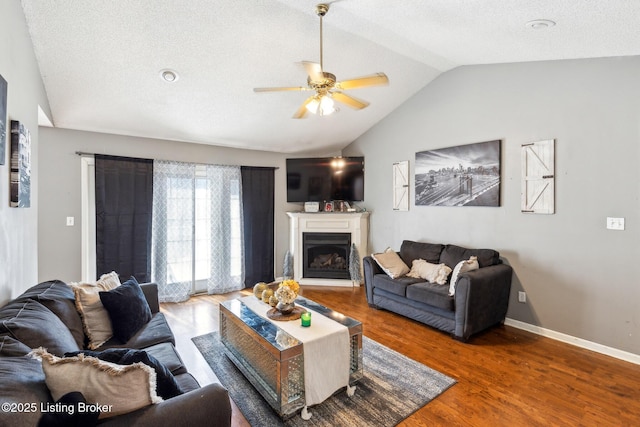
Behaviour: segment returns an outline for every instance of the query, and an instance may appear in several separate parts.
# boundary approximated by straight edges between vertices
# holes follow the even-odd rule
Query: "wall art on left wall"
[[[10,179],[10,207],[30,207],[31,164],[31,144],[30,133],[26,127],[18,121],[11,120],[11,166]]]
[[[0,165],[5,165],[7,130],[6,132],[7,104],[7,91],[8,85],[5,79],[0,74]]]

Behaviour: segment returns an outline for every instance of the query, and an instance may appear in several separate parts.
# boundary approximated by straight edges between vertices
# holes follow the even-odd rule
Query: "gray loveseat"
[[[64,283],[56,280],[42,283],[32,287],[0,309],[0,405],[0,426],[36,426],[44,412],[54,403],[46,384],[41,362],[27,354],[36,347],[44,347],[52,354],[61,357],[66,353],[83,350],[86,341],[80,316],[76,310],[74,294],[70,287]],[[152,314],[152,319],[124,344],[112,338],[96,351],[112,348],[143,349],[170,371],[182,394],[128,413],[109,418],[100,419],[97,424],[107,426],[189,426],[206,425],[227,426],[231,425],[231,408],[227,390],[220,384],[214,383],[201,388],[193,376],[188,373],[174,346],[174,336],[159,308],[157,284],[142,284],[141,287]]]
[[[512,276],[512,268],[502,262],[497,251],[489,249],[469,249],[454,245],[423,243],[405,240],[402,244],[398,255],[410,269],[414,260],[423,259],[429,263],[438,264],[443,263],[453,270],[460,261],[468,260],[472,256],[476,256],[480,268],[460,274],[455,285],[455,295],[449,296],[449,283],[442,285],[427,282],[423,279],[404,276],[393,279],[385,273],[371,256],[364,257],[363,264],[367,301],[371,307],[384,309],[397,313],[452,334],[454,338],[465,342],[472,335],[504,321],[507,312]]]

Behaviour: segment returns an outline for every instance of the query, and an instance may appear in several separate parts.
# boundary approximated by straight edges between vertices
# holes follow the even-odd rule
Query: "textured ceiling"
[[[319,21],[314,11],[317,0],[112,0],[21,0],[56,127],[282,152],[338,150],[357,138],[444,71],[463,65],[632,55],[640,55],[640,0],[406,0],[401,2],[386,0],[334,0],[324,20],[324,68],[342,80],[383,71],[389,76],[389,86],[353,90],[348,93],[372,103],[367,109],[356,111],[344,106],[335,115],[297,120],[290,118],[309,94],[305,92],[254,93],[253,87],[306,85],[306,73],[298,63],[303,60],[319,62]],[[542,31],[526,27],[528,21],[545,18],[558,24]],[[179,72],[179,80],[170,84],[160,80],[160,70],[169,68]]]

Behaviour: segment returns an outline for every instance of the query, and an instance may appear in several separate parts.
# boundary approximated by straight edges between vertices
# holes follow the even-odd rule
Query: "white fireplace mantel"
[[[334,286],[360,286],[352,281],[343,279],[309,278],[302,277],[303,273],[303,233],[351,233],[351,244],[355,244],[360,256],[360,263],[362,267],[362,257],[367,255],[367,249],[369,222],[369,212],[320,212],[316,213],[294,212],[287,212],[290,219],[290,251],[293,257],[294,279],[303,285]]]

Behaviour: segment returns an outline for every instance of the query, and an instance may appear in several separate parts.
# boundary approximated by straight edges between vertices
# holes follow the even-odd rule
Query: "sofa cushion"
[[[71,283],[70,285],[74,291],[76,307],[81,316],[85,333],[89,341],[88,346],[89,349],[96,349],[112,337],[113,333],[109,316],[102,303],[99,296],[99,291],[108,291],[121,285],[117,273],[112,272],[107,274],[102,275],[98,281],[94,283]]]
[[[407,287],[406,292],[406,298],[449,311],[454,311],[454,299],[448,295],[448,287],[427,282],[420,282]]]
[[[110,319],[114,337],[124,344],[146,324],[150,321],[152,316],[151,311],[142,291],[136,279],[132,277],[121,285],[107,292],[99,292],[100,300],[107,311]]]
[[[73,357],[82,354],[119,365],[129,365],[140,362],[152,368],[156,373],[156,391],[158,395],[164,399],[167,399],[183,394],[170,370],[157,359],[144,350],[126,349],[108,349],[100,352],[88,350],[82,350],[75,352],[65,354],[65,357]]]
[[[31,348],[7,334],[0,337],[0,356],[9,357],[13,357],[24,356],[28,354],[31,350]]]
[[[126,348],[143,349],[161,343],[170,343],[175,344],[175,339],[163,313],[155,313],[150,322],[145,325],[132,337],[124,344],[115,338],[109,340],[96,350],[103,350],[109,348]]]
[[[53,353],[59,355],[80,349],[76,341],[67,327],[59,318],[43,305],[36,301],[28,299],[24,301],[15,301],[11,302],[0,310],[0,332],[7,332],[16,339],[31,348],[43,346]]]
[[[192,375],[188,373],[184,373],[176,376],[175,378],[183,394],[193,390],[199,389],[200,385],[196,379]]]
[[[469,249],[454,245],[446,245],[441,255],[439,262],[444,263],[451,268],[454,269],[457,264],[461,261],[468,260],[472,255],[477,257],[480,268],[498,264],[500,263],[499,252],[491,249]]]
[[[158,403],[164,400],[157,395],[155,387],[156,375],[153,369],[142,363],[137,363],[130,365],[119,365],[103,361],[93,357],[86,357],[81,354],[75,357],[61,358],[49,353],[42,348],[38,348],[32,352],[32,356],[41,360],[47,386],[54,400],[58,400],[64,395],[73,391],[79,391],[84,395],[88,402],[108,405],[108,410],[101,412],[100,418],[106,418],[130,412],[153,403]]]
[[[388,248],[382,253],[371,254],[371,256],[385,273],[390,277],[394,279],[406,275],[410,270],[406,263],[399,257],[397,253],[390,248]]]
[[[84,347],[85,341],[85,337],[81,318],[75,306],[75,298],[73,290],[64,282],[57,280],[50,280],[52,281],[43,282],[30,288],[13,301],[23,301],[30,299],[37,301],[46,307],[58,317],[67,326],[80,348]]]
[[[409,277],[424,279],[431,283],[436,283],[440,285],[444,285],[447,283],[447,279],[452,270],[443,263],[441,264],[436,264],[430,263],[422,259],[413,260],[411,271],[406,275]]]
[[[181,358],[173,344],[169,343],[162,343],[147,347],[144,350],[154,357],[170,370],[173,375],[178,375],[187,371]]]
[[[413,284],[418,283],[423,281],[423,279],[417,278],[413,278],[405,276],[397,279],[391,279],[388,275],[384,274],[378,274],[374,276],[374,288],[378,288],[386,291],[403,297],[406,296],[406,291],[407,287]]]
[[[440,258],[444,245],[404,240],[400,249],[400,256],[407,265],[412,265],[412,261],[416,259],[423,259],[430,263],[439,264],[440,262]]]
[[[0,339],[0,404],[24,404],[29,405],[28,410],[24,410],[19,413],[7,411],[0,411],[0,426],[20,426],[29,427],[38,425],[41,414],[41,402],[53,402],[45,382],[45,377],[40,362],[26,355],[17,356],[13,353],[23,345],[11,337],[5,336]]]

